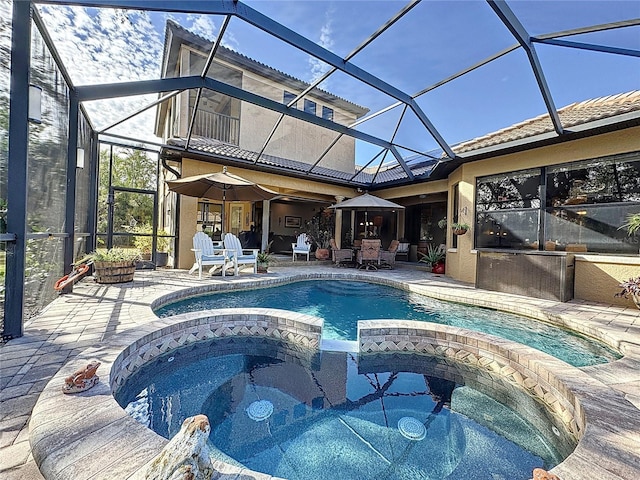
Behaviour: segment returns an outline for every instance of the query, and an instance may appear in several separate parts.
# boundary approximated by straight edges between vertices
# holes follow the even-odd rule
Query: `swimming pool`
[[[617,352],[600,342],[576,334],[567,330],[528,318],[487,309],[442,301],[391,287],[367,282],[336,280],[313,280],[293,283],[269,288],[210,294],[186,299],[162,306],[154,312],[161,317],[188,312],[219,308],[261,307],[278,308],[317,316],[324,319],[323,339],[356,340],[358,319],[400,319],[419,320],[461,327],[495,335],[528,345],[578,367],[608,362],[621,357]]]
[[[550,423],[548,413],[515,388],[487,392],[486,380],[475,382],[481,389],[467,385],[468,372],[443,369],[442,360],[420,355],[419,368],[407,367],[408,354],[402,354],[400,363],[393,355],[358,356],[342,352],[317,352],[311,356],[303,351],[292,351],[283,343],[262,338],[236,338],[197,343],[156,359],[134,374],[116,394],[116,399],[134,418],[166,438],[171,438],[179,429],[183,419],[198,413],[206,414],[211,424],[210,438],[216,459],[291,480],[324,480],[331,471],[331,478],[358,479],[419,479],[428,478],[469,479],[528,479],[535,467],[551,468],[563,460],[575,447]],[[512,404],[526,404],[526,416],[503,405],[505,398]],[[542,432],[538,425],[547,425]]]

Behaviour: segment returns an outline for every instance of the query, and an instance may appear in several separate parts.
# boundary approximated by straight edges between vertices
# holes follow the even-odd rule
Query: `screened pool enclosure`
[[[479,151],[464,151],[462,143],[543,113],[551,125],[544,138],[509,144],[510,149],[523,150],[545,142],[552,144],[640,125],[638,110],[611,119],[595,118],[578,127],[561,118],[557,110],[564,105],[640,89],[640,3],[625,1],[384,1],[323,2],[106,0],[81,1],[59,0],[0,0],[0,328],[3,340],[22,336],[23,324],[55,298],[54,281],[70,271],[73,261],[100,246],[148,244],[153,256],[159,243],[174,244],[180,237],[165,210],[178,208],[174,196],[161,197],[163,172],[181,175],[168,161],[168,152],[204,155],[197,144],[205,127],[215,131],[225,144],[235,145],[252,118],[238,114],[251,105],[256,117],[275,114],[271,127],[250,132],[258,146],[251,159],[219,155],[217,162],[372,192],[445,179],[462,164],[502,153],[500,143]],[[557,212],[581,217],[582,207],[561,208],[571,193],[533,190],[525,205],[508,205],[491,196],[491,187],[503,180],[487,177],[478,188],[476,243],[485,247],[497,239],[480,235],[499,217],[517,218],[514,228],[531,229],[546,217],[552,233]],[[255,82],[241,81],[234,69],[222,69],[215,60],[232,52],[272,69],[300,87],[271,97]],[[168,21],[192,33],[194,41],[210,46],[207,58],[199,60],[197,74],[165,69],[175,54],[168,46]],[[322,130],[325,144],[313,156],[303,150],[283,159],[280,150],[296,129],[308,124]],[[177,108],[176,97],[189,91],[189,101],[180,107],[190,121],[179,138],[158,123],[160,112]],[[346,137],[355,142],[351,172],[326,167],[325,156]],[[514,166],[525,177],[550,185],[580,166],[532,171]],[[640,195],[626,169],[618,200],[631,212],[640,204]],[[310,98],[329,98],[359,113],[354,121]],[[206,126],[205,107],[225,104],[227,109],[216,117],[216,128]],[[599,205],[583,223],[599,226],[607,206]],[[627,163],[640,162],[637,152]]]

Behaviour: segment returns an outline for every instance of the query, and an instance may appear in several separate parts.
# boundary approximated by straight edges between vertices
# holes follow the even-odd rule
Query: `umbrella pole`
[[[225,213],[226,193],[226,188],[227,187],[223,188],[222,208],[221,215],[221,240],[224,240],[225,230]]]
[[[364,216],[365,218],[364,224],[365,222],[365,229],[364,238],[368,238],[369,229],[368,228],[368,212],[366,208]]]

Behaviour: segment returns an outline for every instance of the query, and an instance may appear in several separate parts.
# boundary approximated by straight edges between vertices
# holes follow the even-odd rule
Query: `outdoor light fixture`
[[[77,148],[76,167],[79,168],[83,169],[85,165],[85,152],[83,148]]]
[[[42,88],[34,85],[29,85],[28,120],[36,123],[41,123],[41,112],[42,92]]]

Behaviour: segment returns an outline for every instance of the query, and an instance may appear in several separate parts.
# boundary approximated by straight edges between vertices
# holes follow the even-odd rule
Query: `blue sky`
[[[425,0],[350,61],[410,95],[511,45],[516,42],[485,1]],[[40,5],[40,9],[52,36],[76,84],[89,84],[157,78],[159,74],[165,22],[169,18],[209,40],[216,37],[223,19],[217,16],[126,12]],[[449,144],[470,139],[544,113],[545,107],[524,52],[519,49],[484,67],[418,98],[417,102]],[[349,53],[403,7],[408,2],[351,0],[331,1],[278,1],[254,0],[246,4],[342,57]],[[539,45],[538,53],[557,108],[591,98],[640,89],[640,58]],[[640,2],[607,0],[512,0],[507,3],[532,35],[640,17]],[[234,17],[223,39],[224,45],[252,58],[305,81],[312,81],[327,70],[328,66]],[[333,75],[322,85],[324,89],[375,111],[395,103],[388,96],[341,73]],[[107,125],[155,96],[93,103],[88,108],[97,127]],[[413,115],[406,115],[395,137],[395,142],[423,152],[437,148],[437,144],[426,132]],[[598,43],[618,47],[640,49],[640,26],[572,37],[576,41]],[[393,135],[401,110],[397,108],[357,128],[387,140]],[[130,134],[133,128],[145,138],[150,138],[153,122],[152,112],[124,124],[122,130]],[[357,144],[358,163],[365,163],[380,149]]]

